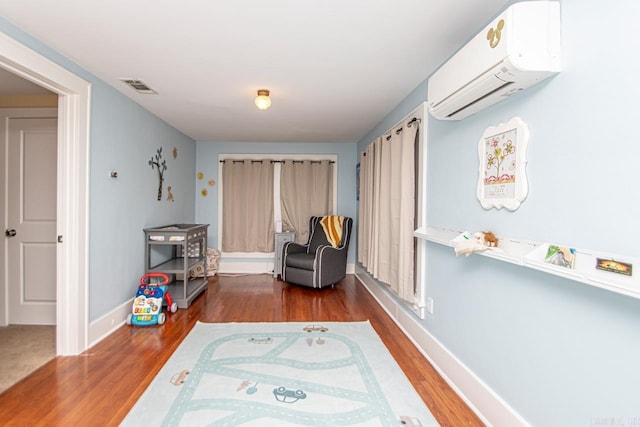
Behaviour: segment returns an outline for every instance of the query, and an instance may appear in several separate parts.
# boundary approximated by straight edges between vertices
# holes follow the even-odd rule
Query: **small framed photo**
[[[505,123],[489,127],[485,130],[478,144],[479,164],[479,176],[477,188],[477,196],[483,208],[488,209],[495,208],[499,209],[503,207],[512,211],[517,209],[528,194],[528,186],[526,174],[526,153],[529,136],[529,129],[527,124],[517,116]]]
[[[545,258],[545,262],[551,264],[571,269],[575,268],[576,249],[572,248],[554,245],[549,245]]]
[[[596,258],[596,269],[629,276],[632,276],[632,264],[624,262],[611,259]]]

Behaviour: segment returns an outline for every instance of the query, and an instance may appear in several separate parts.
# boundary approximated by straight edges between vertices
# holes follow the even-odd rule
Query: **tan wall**
[[[0,108],[25,108],[48,107],[58,107],[58,96],[55,94],[47,94],[45,95],[0,95]]]

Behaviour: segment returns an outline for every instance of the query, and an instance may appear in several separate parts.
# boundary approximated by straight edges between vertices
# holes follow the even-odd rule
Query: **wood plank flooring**
[[[334,287],[320,290],[290,285],[267,275],[247,275],[236,277],[217,276],[211,279],[207,290],[192,303],[191,307],[168,315],[165,325],[148,327],[123,326],[80,356],[58,357],[0,395],[0,424],[4,426],[115,426],[119,424],[157,373],[197,321],[210,322],[362,321],[368,319],[438,421],[443,426],[482,426],[482,423],[437,373],[355,278],[350,275]]]

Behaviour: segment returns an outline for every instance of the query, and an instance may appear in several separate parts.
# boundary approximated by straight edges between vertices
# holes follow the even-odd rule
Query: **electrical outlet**
[[[429,314],[433,314],[434,304],[434,302],[432,298],[430,297],[428,297],[426,303],[426,308]]]

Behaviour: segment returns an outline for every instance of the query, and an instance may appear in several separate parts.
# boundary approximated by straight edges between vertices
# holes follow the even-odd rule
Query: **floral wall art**
[[[527,124],[517,117],[513,117],[509,122],[486,128],[478,144],[479,160],[480,167],[477,192],[477,196],[482,205],[486,209],[505,207],[510,210],[516,210],[526,197],[528,190],[525,167],[526,163],[526,149],[529,137],[529,130]]]

